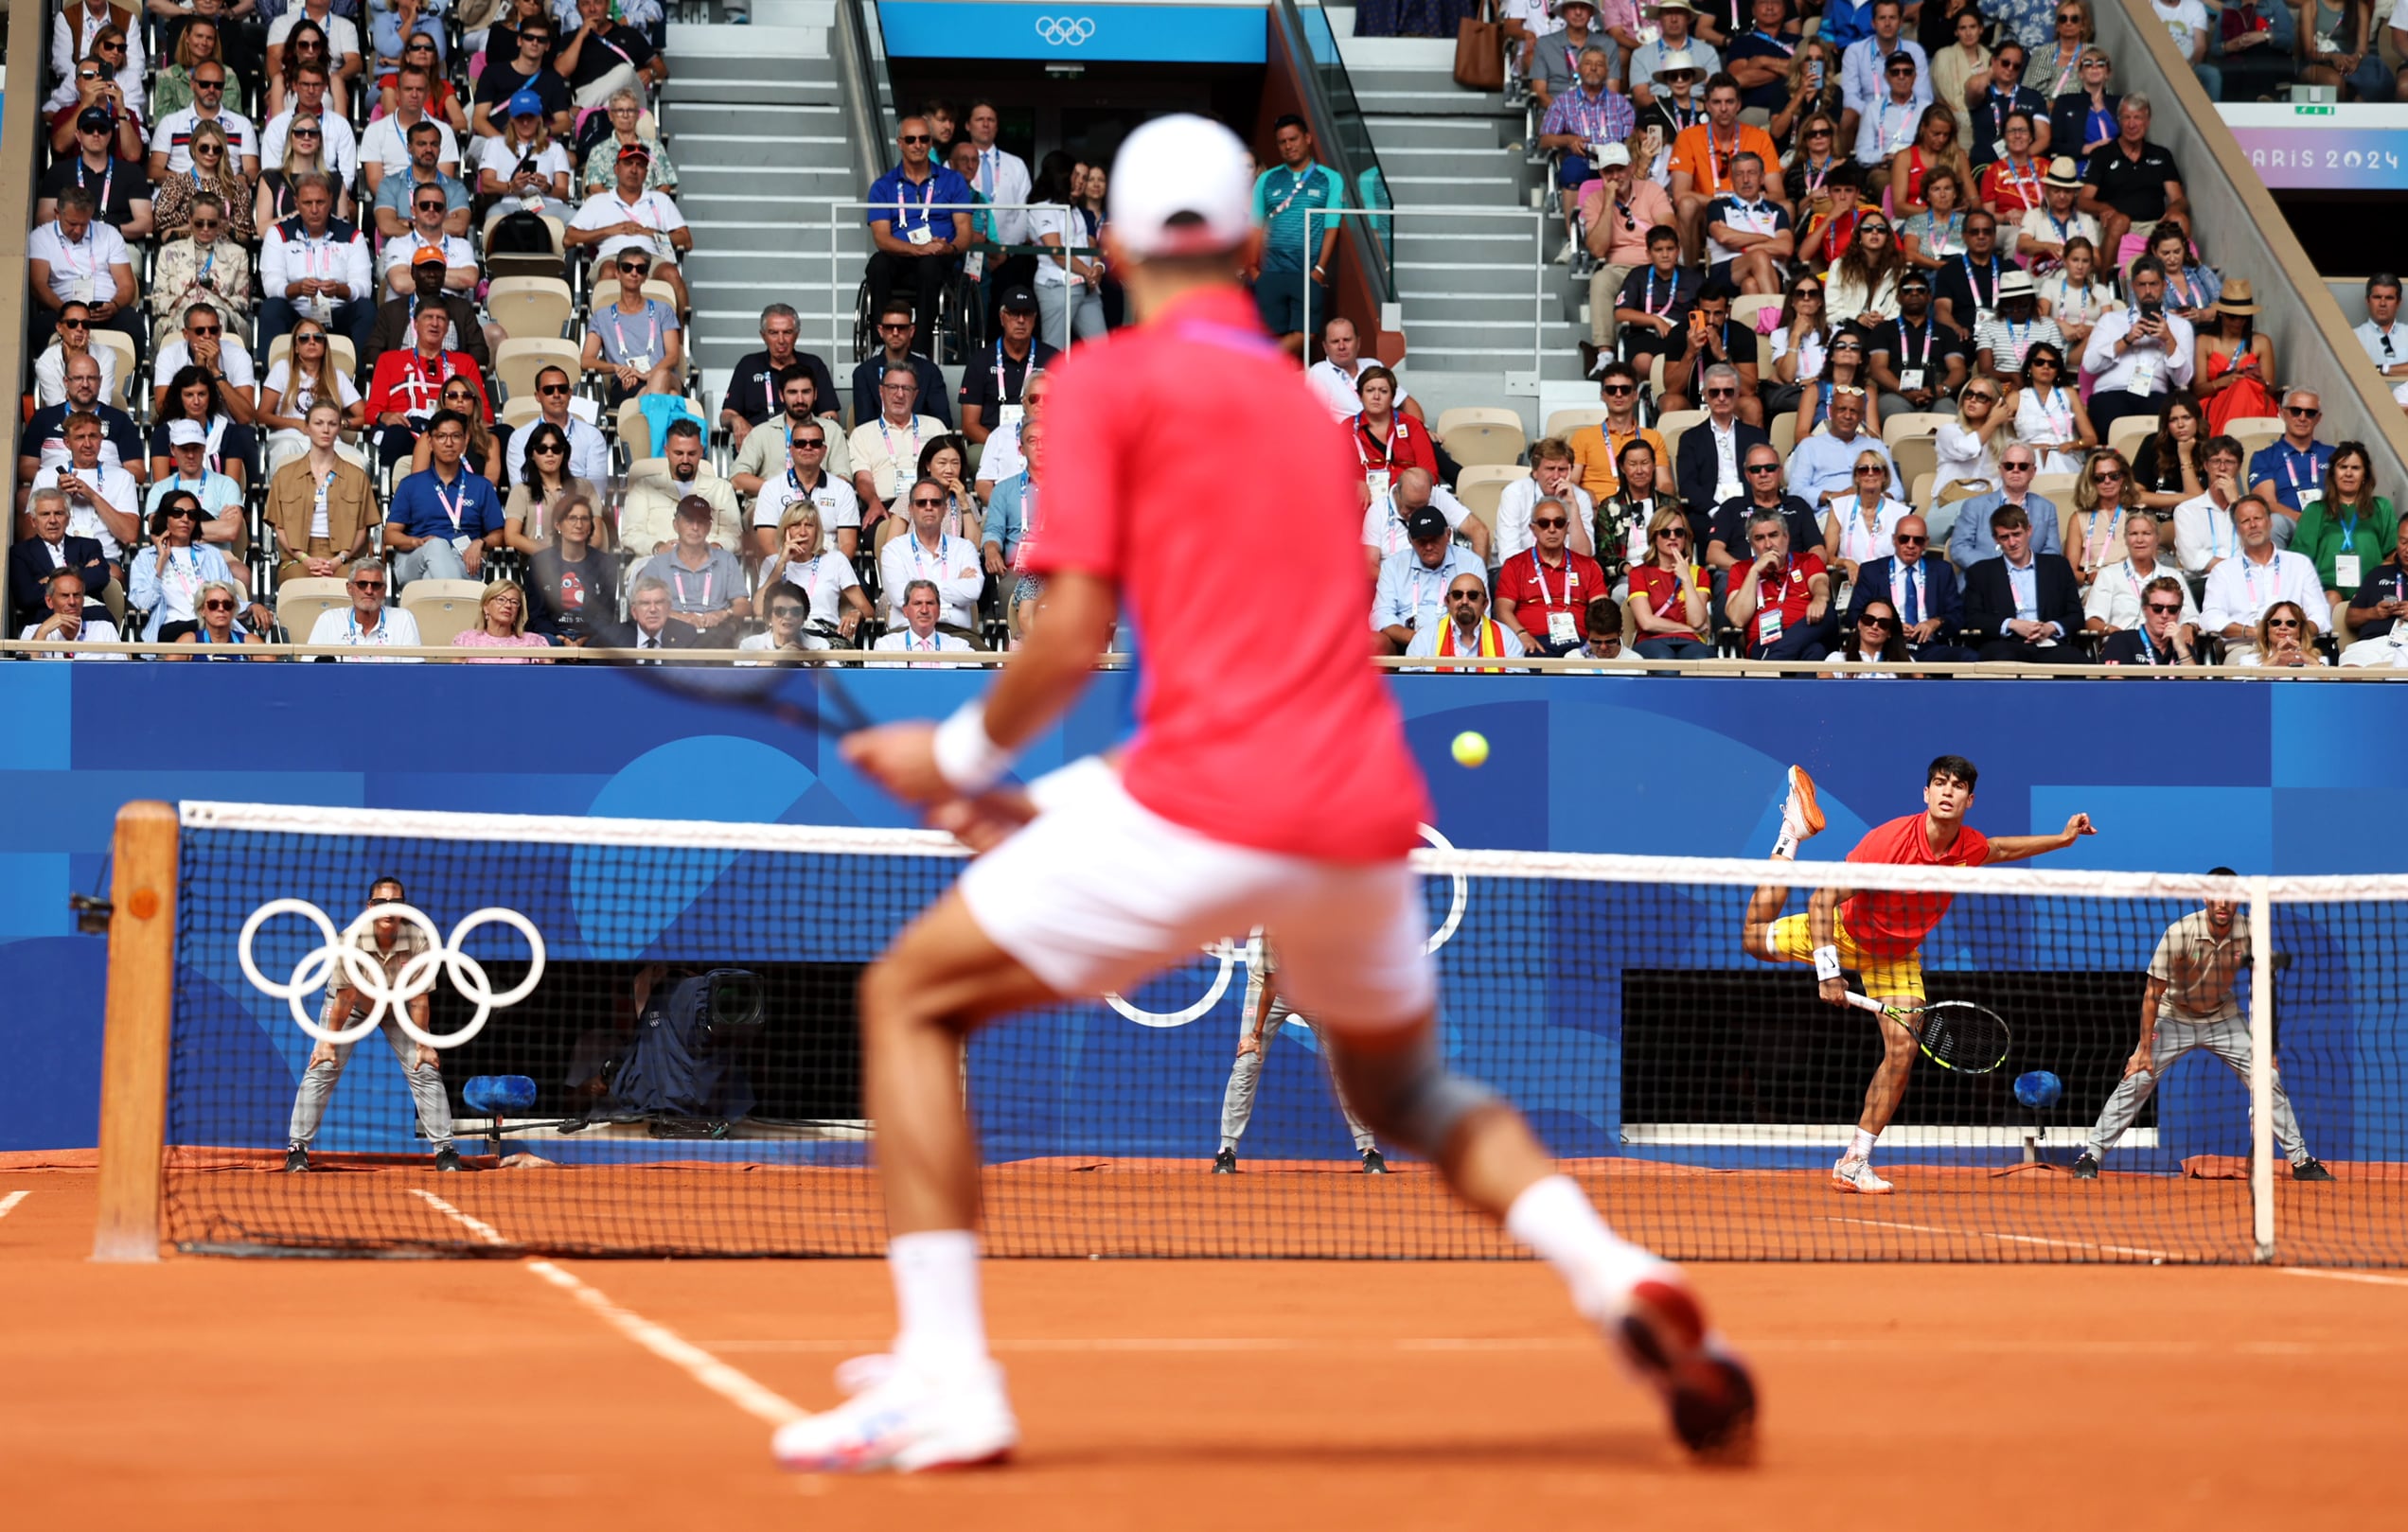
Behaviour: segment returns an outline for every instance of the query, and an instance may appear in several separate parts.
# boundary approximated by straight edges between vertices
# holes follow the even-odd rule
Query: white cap
[[[1210,253],[1236,248],[1252,230],[1253,187],[1247,147],[1226,126],[1195,114],[1172,114],[1144,123],[1122,143],[1110,174],[1107,216],[1120,245],[1135,258]],[[1171,226],[1171,220],[1183,215],[1201,220]]]
[[[1597,162],[1598,167],[1623,167],[1631,165],[1632,161],[1628,148],[1620,142],[1608,142],[1601,147]]]
[[[206,444],[206,433],[200,422],[187,418],[176,420],[170,424],[168,434],[171,446],[202,446]]]

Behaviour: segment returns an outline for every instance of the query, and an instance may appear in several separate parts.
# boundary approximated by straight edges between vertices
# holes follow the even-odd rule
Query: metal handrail
[[[1533,287],[1532,392],[1543,371],[1548,310],[1548,264],[1545,258],[1546,233],[1556,217],[1552,208],[1459,205],[1373,209],[1360,208],[1306,209],[1302,224],[1301,259],[1307,271],[1311,270],[1315,219],[1358,218],[1367,225],[1378,226],[1378,221],[1407,217],[1505,219],[1512,221],[1531,220],[1533,228],[1533,256],[1531,264]],[[1311,308],[1312,284],[1305,284],[1302,321],[1304,334],[1316,335]]]
[[[1312,15],[1329,44],[1327,50],[1315,49],[1311,31],[1294,0],[1280,0],[1270,13],[1298,66],[1298,84],[1322,161],[1341,176],[1349,200],[1390,201],[1388,182],[1367,131],[1354,142],[1343,130],[1347,121],[1361,122],[1363,115],[1324,13],[1316,6]],[[1395,300],[1395,286],[1387,244],[1367,221],[1347,225],[1345,235],[1365,273],[1375,302],[1384,305]],[[1342,95],[1343,106],[1333,99],[1333,91]],[[1393,209],[1386,207],[1373,210],[1384,215]],[[1377,194],[1366,199],[1367,187]]]
[[[890,85],[884,68],[881,36],[877,29],[874,0],[836,0],[831,54],[839,72],[848,136],[858,170],[872,180],[881,173],[894,132],[882,105]]]

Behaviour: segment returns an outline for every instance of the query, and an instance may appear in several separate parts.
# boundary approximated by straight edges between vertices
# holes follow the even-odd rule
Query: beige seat
[[[1708,412],[1701,408],[1682,411],[1666,412],[1658,417],[1656,428],[1663,438],[1668,455],[1676,462],[1680,436],[1690,429],[1707,418]]]
[[[2072,496],[2078,476],[2073,474],[2042,474],[2034,477],[2030,484],[2029,493],[2045,498],[2057,507],[2061,514],[2071,507]]]
[[[2225,433],[2236,439],[2243,448],[2245,470],[2247,460],[2283,434],[2281,420],[2274,417],[2241,417],[2228,421]]]
[[[1752,329],[1756,327],[1758,316],[1767,308],[1778,314],[1784,301],[1782,293],[1744,295],[1732,300],[1731,316],[1736,323]]]
[[[580,374],[580,348],[577,343],[557,337],[513,337],[504,340],[494,352],[494,370],[509,397],[534,396],[534,379],[544,365],[559,365],[575,379]]]
[[[1518,462],[1528,446],[1526,429],[1517,411],[1495,407],[1461,407],[1443,412],[1430,432],[1458,463],[1463,467],[1507,465]]]
[[[1459,479],[1455,492],[1476,518],[1488,527],[1493,538],[1496,529],[1497,508],[1504,487],[1531,476],[1531,469],[1522,466],[1507,464],[1481,464],[1465,467]]]
[[[515,431],[533,423],[540,415],[540,400],[531,393],[511,397],[497,413],[500,423]]]
[[[648,278],[642,286],[642,295],[664,304],[674,309],[677,302],[676,289],[662,278]],[[589,308],[589,314],[599,314],[601,310],[618,302],[620,295],[619,286],[614,277],[606,283],[597,283]]]
[[[450,645],[458,634],[477,625],[485,585],[481,581],[423,578],[413,582],[403,590],[399,606],[415,619],[423,644],[434,646]]]
[[[558,277],[511,276],[493,279],[487,292],[487,307],[493,320],[509,338],[558,338],[574,310],[574,297],[568,284]]]
[[[295,643],[305,643],[319,615],[326,610],[345,608],[351,604],[345,580],[338,578],[302,577],[285,579],[275,592],[276,620]]]
[[[358,364],[356,348],[348,336],[328,331],[328,361],[346,376],[357,376]],[[292,348],[291,332],[279,336],[271,343],[264,365],[258,367],[257,378],[263,387],[268,374],[277,362],[287,360]]]
[[[1574,407],[1554,411],[1547,418],[1545,435],[1551,438],[1566,439],[1583,427],[1601,424],[1607,415],[1602,402],[1596,405]]]
[[[1932,505],[1932,486],[1936,479],[1936,473],[1926,472],[1914,477],[1911,491],[1906,502],[1919,511],[1929,510]]]
[[[1925,477],[1936,478],[1937,461],[1936,440],[1929,436],[1911,436],[1892,445],[1891,451],[1901,483],[1911,485]],[[1919,499],[1912,502],[1919,505],[1924,502]]]
[[[1797,416],[1795,411],[1782,411],[1773,422],[1769,433],[1772,445],[1781,453],[1785,462],[1795,448]]]
[[[1928,437],[1935,435],[1939,426],[1955,419],[1950,414],[1927,413],[1903,413],[1883,421],[1882,438],[1885,444],[1894,449],[1902,440],[1916,436]]]
[[[109,349],[115,355],[116,384],[115,392],[104,400],[122,408],[130,408],[128,401],[137,393],[140,380],[136,376],[137,365],[134,346],[131,338],[117,331],[94,326],[87,329],[89,345]]]
[[[2143,441],[2156,431],[2156,419],[2152,416],[2134,415],[2117,420],[2111,427],[2105,446],[2122,455],[2129,462],[2134,458]]]

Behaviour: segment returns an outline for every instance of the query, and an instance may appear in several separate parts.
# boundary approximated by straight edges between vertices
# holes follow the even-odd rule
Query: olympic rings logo
[[[1190,1005],[1176,1012],[1159,1013],[1142,1010],[1117,994],[1107,993],[1104,998],[1121,1016],[1140,1026],[1165,1030],[1186,1025],[1208,1013],[1227,993],[1238,965],[1252,965],[1256,951],[1251,941],[1232,942],[1224,940],[1202,947],[1204,955],[1217,960],[1218,968],[1204,995]],[[1467,907],[1469,885],[1464,873],[1450,873],[1451,898],[1448,914],[1425,943],[1425,955],[1434,955],[1458,931]],[[1425,841],[1439,851],[1454,851],[1452,843],[1433,826],[1425,823],[1417,826]]]
[[[493,1010],[516,1004],[532,993],[545,969],[546,946],[535,924],[517,911],[496,907],[478,909],[458,922],[446,941],[429,917],[407,903],[382,902],[368,907],[340,934],[326,912],[306,900],[283,897],[260,907],[245,921],[238,938],[238,959],[245,977],[263,994],[287,1001],[295,1021],[308,1036],[335,1046],[356,1042],[377,1028],[388,1013],[416,1043],[445,1049],[465,1044],[481,1030]],[[462,951],[462,939],[477,926],[496,923],[512,926],[527,941],[532,957],[528,972],[515,988],[497,994],[481,963]],[[286,983],[272,982],[257,967],[252,947],[262,925],[280,915],[300,916],[317,928],[321,945],[300,958]],[[432,991],[438,969],[449,974],[454,987],[477,1007],[471,1020],[452,1033],[437,1035],[419,1028],[409,1015],[408,1002]],[[427,947],[410,958],[390,982],[383,966],[355,938],[387,916],[408,922],[423,935]],[[306,1013],[302,998],[327,986],[339,966],[346,984],[372,1002],[364,1018],[350,1028],[326,1028]]]
[[[1079,46],[1092,37],[1097,29],[1096,23],[1089,18],[1041,16],[1035,21],[1036,30],[1042,40],[1054,46]]]

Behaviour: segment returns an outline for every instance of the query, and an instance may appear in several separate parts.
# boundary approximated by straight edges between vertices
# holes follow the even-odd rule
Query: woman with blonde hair
[[[271,365],[261,388],[256,427],[267,429],[266,454],[272,470],[282,459],[309,450],[307,418],[314,405],[322,399],[337,404],[344,428],[357,430],[364,425],[364,403],[348,375],[335,362],[327,329],[318,321],[304,317],[292,329],[290,353]]]
[[[851,639],[875,613],[849,559],[826,546],[823,526],[817,508],[807,500],[791,502],[780,520],[778,532],[779,553],[761,569],[761,586],[764,590],[780,582],[801,590],[810,600],[809,625]]]
[[[253,202],[254,223],[262,230],[296,213],[300,178],[313,173],[324,177],[335,193],[335,216],[349,220],[357,212],[354,198],[343,173],[328,158],[323,116],[296,114],[289,128],[282,163],[263,167]]]
[[[181,646],[226,646],[254,644],[252,653],[240,656],[223,653],[162,656],[165,660],[273,660],[277,657],[257,647],[261,640],[236,619],[245,604],[244,596],[233,584],[214,579],[203,582],[197,592],[195,604],[199,622],[182,628],[171,642]]]
[[[1843,605],[1847,590],[1857,579],[1862,565],[1888,556],[1893,551],[1892,537],[1900,522],[1916,512],[1892,493],[1890,464],[1882,452],[1868,448],[1859,452],[1853,466],[1850,494],[1830,501],[1820,555],[1841,577],[1840,588],[1834,591],[1834,601]]]
[[[2123,454],[2112,449],[2099,449],[2091,453],[2077,476],[2071,502],[2061,525],[2061,545],[2074,568],[2082,590],[2086,592],[2100,570],[2121,556],[2126,519],[2133,514],[2149,514],[2140,506],[2137,481]]]
[[[1955,171],[1961,200],[1970,201],[1975,180],[1956,142],[1956,113],[1944,103],[1936,101],[1921,112],[1915,139],[1891,155],[1887,186],[1894,217],[1908,219],[1927,206],[1921,197],[1925,178],[1943,166]]]
[[[230,235],[229,203],[213,191],[195,195],[185,224],[185,237],[165,241],[156,253],[150,285],[155,315],[154,346],[162,348],[179,336],[186,310],[206,302],[218,309],[230,330],[244,326],[250,314],[252,261],[247,248]]]
[[[366,469],[335,450],[344,415],[332,398],[318,397],[307,408],[304,422],[308,449],[278,467],[269,481],[265,517],[274,532],[279,581],[300,577],[347,579],[352,563],[366,555],[371,535],[380,523],[373,485]]]
[[[487,585],[480,599],[479,625],[457,634],[452,642],[455,647],[499,649],[540,649],[550,647],[542,634],[527,632],[527,594],[514,580],[501,579]],[[479,657],[466,662],[482,663],[514,663],[549,662],[531,656],[494,655]]]
[[[221,234],[247,247],[257,242],[252,189],[234,160],[224,130],[216,121],[197,122],[187,140],[192,167],[186,173],[168,172],[153,189],[154,232],[163,243],[187,234],[196,199],[205,192],[217,195],[229,221]]]
[[[1801,131],[1794,141],[1791,132],[1808,126],[1817,117],[1827,118],[1833,128],[1833,140],[1822,151],[1834,152],[1853,169],[1854,163],[1847,146],[1837,142],[1838,128],[1843,113],[1842,61],[1838,49],[1818,35],[1799,43],[1792,55],[1783,81],[1784,103],[1770,118],[1766,130],[1778,145],[1791,147],[1798,157],[1818,151]]]
[[[2313,643],[2313,630],[2301,606],[2291,600],[2279,600],[2272,604],[2257,622],[2254,647],[2233,659],[2236,665],[2264,668],[2317,668],[2328,663]]]
[[[1648,527],[1648,559],[1631,568],[1626,605],[1639,637],[1638,653],[1651,659],[1712,659],[1714,652],[1708,636],[1710,631],[1706,571],[1692,562],[1689,544],[1691,534],[1688,518],[1675,507],[1658,511]]]

